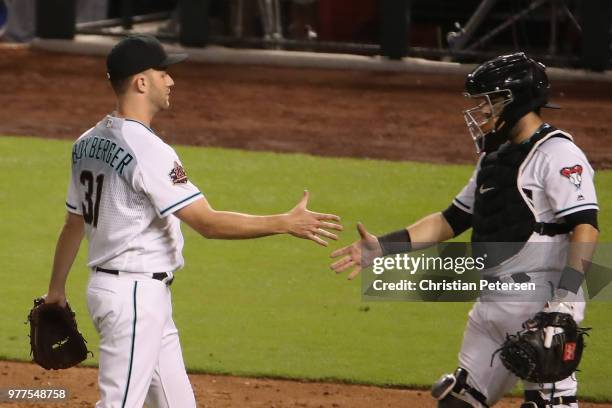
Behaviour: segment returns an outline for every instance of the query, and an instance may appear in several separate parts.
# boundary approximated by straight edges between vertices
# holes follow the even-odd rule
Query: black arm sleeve
[[[442,212],[442,214],[453,230],[455,236],[459,235],[468,229],[472,226],[472,215],[469,213],[461,209],[453,204],[451,204],[447,209]]]
[[[598,218],[597,220],[598,210],[590,209],[576,212],[565,216],[564,220],[572,230],[576,226],[580,224],[589,224],[598,230]]]

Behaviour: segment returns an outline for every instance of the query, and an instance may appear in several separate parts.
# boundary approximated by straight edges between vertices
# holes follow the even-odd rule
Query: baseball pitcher
[[[100,337],[99,358],[99,408],[141,408],[146,401],[148,407],[190,408],[197,404],[185,369],[177,329],[173,321],[170,285],[184,262],[182,254],[183,242],[179,221],[184,222],[206,238],[227,239],[246,239],[286,233],[327,246],[327,239],[337,239],[336,235],[328,230],[342,230],[336,215],[318,213],[308,210],[308,191],[293,209],[284,214],[260,216],[214,210],[198,187],[192,183],[176,152],[157,135],[150,125],[154,115],[170,107],[170,95],[174,82],[167,70],[169,66],[185,59],[185,54],[167,55],[158,40],[150,36],[139,35],[125,38],[114,47],[107,57],[108,77],[117,98],[117,109],[79,137],[73,145],[71,159],[72,170],[68,185],[66,221],[58,240],[46,303],[66,304],[65,283],[84,234],[88,241],[88,267],[91,273],[87,289],[88,310]]]

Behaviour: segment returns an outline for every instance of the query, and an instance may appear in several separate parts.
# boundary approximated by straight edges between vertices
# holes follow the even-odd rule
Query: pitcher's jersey
[[[90,268],[101,267],[128,272],[169,272],[181,268],[184,263],[182,255],[183,241],[179,219],[171,214],[204,196],[188,179],[176,152],[143,124],[133,120],[108,116],[79,137],[72,147],[72,169],[66,204],[68,211],[83,216],[88,240],[88,264]]]

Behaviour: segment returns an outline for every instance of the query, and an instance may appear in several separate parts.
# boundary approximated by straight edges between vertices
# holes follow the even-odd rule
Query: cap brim
[[[546,103],[543,107],[545,108],[556,109],[561,109],[561,107],[559,105],[550,103]]]
[[[165,68],[169,66],[183,61],[187,59],[188,55],[188,54],[184,53],[180,53],[178,54],[171,54],[167,55],[166,59],[158,66],[161,68]]]

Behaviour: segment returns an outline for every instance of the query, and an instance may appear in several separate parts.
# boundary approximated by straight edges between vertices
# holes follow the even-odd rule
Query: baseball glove
[[[46,304],[43,298],[36,298],[34,302],[34,307],[30,310],[28,318],[30,326],[30,344],[34,362],[46,369],[64,369],[69,368],[85,360],[89,352],[86,345],[86,341],[78,330],[75,315],[67,303],[65,308],[55,304]]]
[[[584,345],[584,336],[590,328],[579,328],[570,314],[554,312],[550,313],[540,312],[533,318],[523,323],[523,330],[513,335],[507,335],[506,340],[500,349],[494,353],[493,358],[499,351],[501,360],[506,368],[522,379],[535,383],[553,383],[566,378],[576,371],[582,356]],[[546,328],[556,328],[549,348],[545,344]]]

